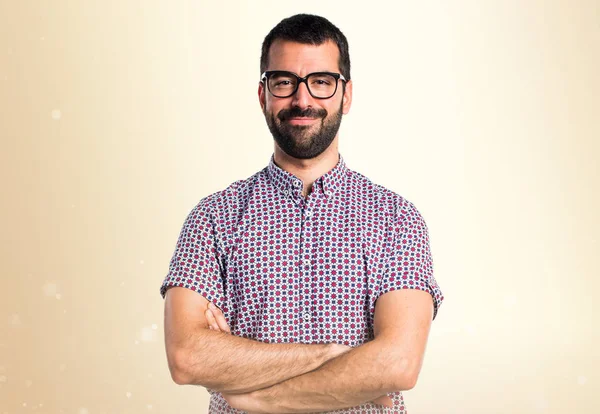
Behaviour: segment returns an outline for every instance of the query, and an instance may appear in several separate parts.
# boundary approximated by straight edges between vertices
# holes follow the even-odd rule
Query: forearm
[[[189,340],[189,344],[182,353],[180,368],[184,384],[201,385],[215,391],[231,393],[244,393],[265,388],[316,369],[335,355],[331,354],[332,347],[327,344],[269,344],[231,335],[221,332],[205,329]]]
[[[262,402],[257,409],[263,412],[293,413],[310,412],[319,412],[358,406],[387,393],[412,388],[411,366],[396,354],[376,340],[369,342],[325,363],[322,367],[314,371],[295,377],[266,389],[249,394],[252,400]]]

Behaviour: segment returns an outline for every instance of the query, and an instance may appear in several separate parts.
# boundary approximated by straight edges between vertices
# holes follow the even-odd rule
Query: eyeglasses
[[[327,99],[332,97],[337,92],[338,80],[346,81],[345,77],[339,73],[323,72],[317,72],[311,73],[302,78],[292,72],[284,71],[265,71],[261,77],[261,82],[266,82],[267,88],[272,95],[279,98],[286,98],[295,94],[300,84],[304,81],[311,96],[318,99]]]

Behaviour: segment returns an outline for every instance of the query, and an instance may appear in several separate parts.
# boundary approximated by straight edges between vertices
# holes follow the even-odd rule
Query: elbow
[[[409,361],[404,360],[398,367],[394,376],[395,380],[396,380],[394,385],[397,390],[404,391],[413,389],[416,385],[419,375],[419,370],[417,366],[415,366],[420,364],[413,364]]]
[[[171,377],[174,382],[178,385],[187,385],[188,383],[188,379],[183,370],[179,368],[170,368]]]
[[[181,349],[174,353],[172,357],[169,360],[169,368],[172,380],[179,385],[199,385],[222,393],[222,388],[216,379],[211,376],[205,375],[208,373],[203,370],[191,370],[190,368],[193,364],[189,357],[189,353],[184,350],[186,349]]]
[[[418,377],[418,375],[409,374],[405,372],[406,373],[401,373],[395,376],[396,380],[394,385],[395,389],[401,391],[405,391],[413,389],[416,385]]]
[[[188,383],[187,378],[181,373],[177,371],[171,371],[171,376],[173,381],[178,385],[187,385]]]
[[[188,374],[186,370],[187,363],[185,361],[185,352],[180,350],[171,353],[167,356],[169,368],[172,380],[177,384],[180,385],[188,385],[191,381]]]
[[[404,390],[409,390],[413,389],[416,385],[418,377],[417,375],[412,375],[410,376],[405,376],[405,378],[403,380],[404,386]]]

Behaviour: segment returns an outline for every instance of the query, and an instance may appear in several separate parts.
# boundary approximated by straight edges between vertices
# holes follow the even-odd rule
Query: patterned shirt
[[[265,168],[246,179],[237,181],[227,187],[200,200],[186,218],[160,292],[163,299],[169,286],[182,286],[198,292],[222,310],[233,335],[269,343],[338,343],[356,347],[374,339],[373,324],[376,299],[382,294],[397,289],[417,289],[429,292],[433,299],[435,318],[444,297],[434,277],[426,223],[414,205],[404,198],[348,168],[340,153],[335,167],[315,181],[307,198],[302,195],[303,181],[275,164],[273,155]],[[402,392],[388,393],[394,402],[394,409],[368,402],[352,408],[328,411],[332,413],[406,413]],[[211,391],[209,413],[241,413],[229,406],[220,393]]]

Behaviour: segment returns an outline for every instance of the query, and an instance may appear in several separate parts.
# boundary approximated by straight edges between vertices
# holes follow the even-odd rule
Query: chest
[[[271,342],[346,343],[350,345],[361,343],[372,334],[372,299],[378,280],[377,276],[382,267],[383,232],[372,215],[347,203],[324,202],[311,204],[250,205],[236,230],[227,258],[225,279],[230,312],[229,319],[233,334]]]

